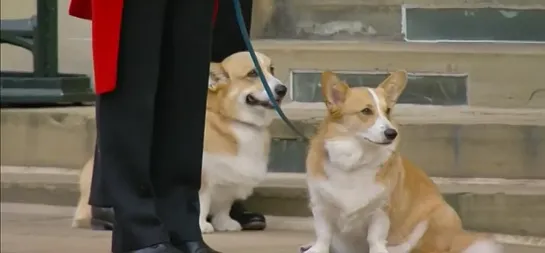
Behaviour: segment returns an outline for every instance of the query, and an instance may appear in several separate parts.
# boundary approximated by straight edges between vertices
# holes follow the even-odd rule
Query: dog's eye
[[[270,75],[275,75],[275,68],[271,66],[269,70],[269,72],[272,74]]]
[[[391,110],[391,108],[387,108],[385,112],[387,116],[390,116]]]
[[[254,78],[256,78],[258,75],[256,70],[255,69],[251,70],[251,71],[247,73],[247,77]]]
[[[373,113],[373,111],[369,108],[364,108],[361,112],[362,114],[367,115],[372,115]]]

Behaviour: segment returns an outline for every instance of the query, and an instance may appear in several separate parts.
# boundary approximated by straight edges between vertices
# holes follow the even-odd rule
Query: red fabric
[[[93,56],[94,74],[95,92],[98,94],[103,94],[114,90],[117,82],[117,70],[119,43],[123,5],[123,0],[71,0],[68,13],[72,16],[88,20],[92,20],[92,46]],[[213,19],[215,23],[219,7],[219,0],[214,0]]]
[[[70,3],[68,13],[72,16],[84,19],[91,20],[92,16],[91,10],[91,0],[72,0]]]

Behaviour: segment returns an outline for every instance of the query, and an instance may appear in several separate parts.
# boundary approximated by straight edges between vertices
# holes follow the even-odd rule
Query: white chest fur
[[[322,207],[329,220],[336,225],[339,231],[344,233],[361,232],[365,227],[366,222],[375,210],[384,206],[387,201],[388,196],[385,186],[375,181],[376,170],[360,170],[350,173],[329,175],[327,181],[309,181],[309,186],[311,189],[311,200],[314,204]]]
[[[236,186],[236,188],[241,188],[241,192],[236,195],[243,195],[250,194],[252,189],[264,179],[267,171],[268,155],[266,152],[265,144],[268,140],[269,136],[266,130],[240,123],[233,123],[231,127],[237,140],[238,147],[238,153],[235,155],[219,154],[203,152],[203,170],[205,170],[207,183],[212,186],[220,186],[223,188],[231,186]],[[247,196],[237,196],[237,198],[244,198]],[[246,187],[250,191],[246,193]]]
[[[374,211],[384,206],[388,199],[388,193],[385,186],[381,183],[377,182],[377,174],[384,159],[377,159],[377,154],[369,154],[362,149],[357,140],[351,139],[326,140],[325,147],[328,153],[324,163],[324,170],[327,176],[327,180],[309,180],[309,185],[312,204],[321,207],[330,222],[335,223],[340,233],[354,233],[358,234],[365,229],[365,224]]]

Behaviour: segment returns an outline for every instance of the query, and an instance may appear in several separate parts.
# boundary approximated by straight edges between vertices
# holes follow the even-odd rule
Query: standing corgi
[[[321,79],[322,91],[328,113],[317,134],[311,141],[306,162],[310,200],[317,239],[311,246],[301,250],[306,253],[496,253],[503,252],[502,247],[489,237],[465,231],[457,214],[443,199],[437,187],[423,171],[414,166],[401,156],[398,151],[399,135],[397,126],[391,121],[390,112],[407,84],[407,72],[399,71],[393,73],[375,89],[369,88],[351,88],[331,72],[324,72]]]
[[[202,233],[210,233],[214,231],[241,231],[241,225],[229,216],[231,206],[235,200],[247,198],[258,184],[264,180],[267,170],[270,140],[269,127],[273,119],[275,112],[261,82],[248,52],[240,52],[230,56],[220,63],[211,65],[210,81],[208,94],[203,157],[202,185],[199,193],[200,201],[200,224]],[[270,59],[262,53],[256,53],[261,67],[267,79],[268,84],[275,97],[276,102],[280,104],[287,92],[287,88],[274,75],[274,71]],[[212,218],[210,224],[205,218],[210,214]]]

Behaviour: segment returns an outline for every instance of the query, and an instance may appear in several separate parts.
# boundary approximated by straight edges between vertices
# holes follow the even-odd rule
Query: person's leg
[[[212,58],[212,62],[221,62],[227,57],[237,52],[246,51],[247,48],[241,35],[239,27],[236,18],[233,2],[225,0],[219,2],[219,9],[217,19],[213,31]],[[264,216],[260,213],[250,212],[245,209],[241,201],[236,201],[232,206],[230,214],[231,218],[239,222],[244,230],[263,230],[266,226],[266,221]],[[240,0],[241,7],[248,33],[250,33],[252,16],[252,0]]]
[[[213,31],[212,51],[211,60],[213,62],[220,62],[227,57],[234,53],[247,50],[246,46],[242,37],[240,31],[236,18],[234,6],[232,1],[228,1],[219,0],[219,9]],[[248,33],[250,32],[252,16],[252,0],[241,0],[240,2],[243,15]]]
[[[99,148],[100,132],[99,126],[100,118],[100,99],[97,99],[95,106],[96,133],[97,133],[95,145],[93,167],[93,171],[91,185],[89,203],[90,205],[98,207],[111,207],[111,201],[107,199],[109,198],[108,192],[106,188],[106,185],[102,179],[103,175],[103,167],[100,162],[100,152]]]
[[[198,193],[201,182],[201,173],[205,111],[210,58],[211,25],[213,4],[213,0],[169,0],[168,11],[165,27],[161,65],[162,70],[155,102],[155,120],[151,164],[152,172],[151,176],[157,200],[156,207],[158,214],[168,229],[172,243],[190,253],[211,251],[197,251],[199,247],[204,247],[198,222],[199,212]]]
[[[99,122],[100,136],[99,146],[100,152],[100,165],[108,169],[102,171],[101,178],[106,185],[115,214],[116,223],[112,237],[112,252],[126,252],[170,241],[161,221],[156,214],[155,205],[155,195],[150,178],[150,164],[154,115],[154,105],[159,73],[160,51],[166,0],[132,0],[124,2],[118,61],[118,80],[115,90],[99,96],[100,104],[99,108],[100,118]]]

